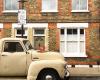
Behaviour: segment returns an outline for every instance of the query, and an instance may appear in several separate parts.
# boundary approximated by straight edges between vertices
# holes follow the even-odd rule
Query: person
[[[44,52],[45,50],[45,46],[44,45],[40,45],[39,43],[39,52]]]

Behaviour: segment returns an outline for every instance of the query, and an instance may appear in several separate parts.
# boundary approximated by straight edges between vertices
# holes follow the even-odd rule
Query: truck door
[[[8,42],[4,42],[3,50],[1,55],[0,62],[0,75],[3,76],[22,76],[26,75],[26,56],[27,56],[20,42],[16,41],[17,42],[6,41]]]

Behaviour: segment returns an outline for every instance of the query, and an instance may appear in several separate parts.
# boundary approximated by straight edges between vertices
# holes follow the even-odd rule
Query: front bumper
[[[69,80],[69,72],[70,71],[66,70],[65,75],[63,79],[64,80]]]
[[[65,67],[65,71],[64,80],[67,80],[69,77],[70,73],[69,73],[67,64],[66,63],[64,69]]]
[[[65,76],[66,78],[69,77],[69,72],[70,71],[66,70],[64,78]]]

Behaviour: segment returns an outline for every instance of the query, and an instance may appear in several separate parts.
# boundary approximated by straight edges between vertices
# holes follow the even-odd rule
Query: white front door
[[[60,30],[60,54],[61,52],[64,56],[65,57],[86,57],[85,50],[85,29],[81,28],[64,28]]]

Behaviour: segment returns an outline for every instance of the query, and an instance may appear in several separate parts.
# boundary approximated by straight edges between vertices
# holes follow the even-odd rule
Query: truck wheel
[[[37,80],[60,80],[59,76],[58,75],[58,74],[53,71],[46,70],[48,71],[44,71],[39,75],[39,79]]]

